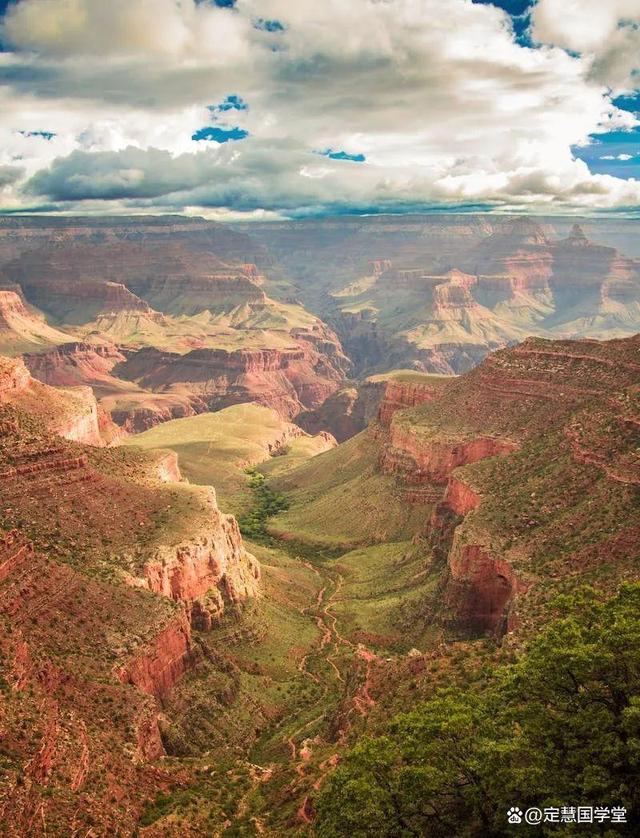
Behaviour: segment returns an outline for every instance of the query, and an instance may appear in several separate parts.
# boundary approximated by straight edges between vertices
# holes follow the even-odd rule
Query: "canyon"
[[[563,528],[562,515],[583,514],[569,511],[574,496],[557,498],[550,508],[544,499],[554,478],[562,487],[576,470],[597,468],[599,487],[591,486],[590,493],[629,502],[638,479],[637,404],[640,369],[640,344],[637,337],[607,342],[528,340],[514,348],[494,353],[471,372],[459,378],[438,378],[435,389],[428,375],[419,383],[387,382],[376,420],[361,435],[361,450],[375,453],[379,482],[386,474],[393,480],[379,501],[389,520],[394,506],[401,503],[424,511],[407,533],[437,547],[446,563],[439,585],[442,602],[440,615],[433,616],[456,635],[501,634],[515,627],[520,595],[532,585],[526,557],[538,554],[545,529]],[[338,493],[332,474],[340,472],[339,457],[348,457],[341,447],[328,454],[326,483],[318,486],[320,461],[312,462],[280,481],[283,489],[304,499],[301,507],[285,513],[273,526],[277,533],[283,525],[292,539],[309,530],[319,539],[326,492]],[[512,468],[520,481],[532,483],[530,497],[507,500],[522,489],[496,476]],[[348,477],[353,480],[354,468],[361,471],[360,481],[368,480],[369,460],[354,447]],[[542,448],[549,451],[548,475],[540,474],[537,462]],[[512,502],[508,527],[501,512],[499,526],[492,519],[496,509],[507,509]],[[518,473],[518,463],[532,471],[529,479]],[[504,529],[518,531],[509,547]],[[544,483],[544,492],[533,491],[535,481]],[[604,428],[617,429],[610,437]]]
[[[223,225],[187,218],[0,218],[0,460],[0,820],[13,838],[76,834],[202,838],[220,834],[313,835],[323,792],[361,737],[387,731],[391,718],[443,689],[482,684],[498,666],[518,658],[556,612],[557,597],[589,585],[604,599],[639,576],[640,264],[633,224],[605,219],[522,219],[478,214]]]
[[[490,352],[535,335],[550,338],[611,338],[627,336],[640,328],[640,271],[633,222],[600,219],[528,218],[452,214],[445,216],[325,220],[228,226],[182,217],[0,219],[0,333],[13,351],[27,352],[34,376],[63,387],[73,366],[72,382],[97,387],[103,409],[127,433],[144,431],[156,423],[246,401],[259,401],[289,419],[299,416],[303,428],[328,430],[342,441],[362,429],[373,415],[363,388],[366,377],[399,369],[449,375],[470,370]],[[90,347],[101,353],[103,370],[90,369]]]
[[[274,408],[286,419],[317,407],[342,384],[350,365],[333,330],[291,297],[287,290],[264,276],[263,267],[271,265],[268,252],[245,235],[206,221],[151,219],[49,220],[25,219],[22,225],[0,219],[0,296],[0,335],[13,350],[28,354],[27,362],[34,376],[54,386],[84,385],[94,386],[102,407],[125,432],[139,432],[159,422],[237,403],[257,400]]]
[[[446,374],[463,372],[475,366],[491,350],[523,340],[528,336],[613,338],[633,334],[638,328],[639,254],[633,221],[574,220],[559,218],[523,218],[452,214],[445,216],[310,221],[293,225],[261,224],[253,236],[272,251],[283,274],[295,283],[297,296],[334,326],[358,374],[408,367]]]

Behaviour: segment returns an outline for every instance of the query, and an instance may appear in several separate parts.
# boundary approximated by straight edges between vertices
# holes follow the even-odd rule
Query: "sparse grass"
[[[211,413],[170,421],[125,441],[124,445],[141,447],[146,450],[168,448],[178,453],[181,474],[193,483],[213,485],[217,491],[221,508],[238,516],[245,513],[251,504],[251,498],[245,491],[246,480],[245,469],[269,458],[269,446],[274,446],[286,432],[288,424],[271,409],[255,404],[239,404]]]
[[[455,376],[430,373],[426,373],[414,370],[406,369],[398,369],[383,373],[370,376],[365,380],[372,383],[392,381],[402,383],[419,383],[427,384],[431,387],[443,386],[456,378]]]
[[[419,530],[424,523],[425,513],[424,507],[412,506],[406,502],[403,490],[397,486],[395,478],[381,474],[377,466],[378,448],[366,431],[333,450],[320,455],[290,473],[279,476],[270,483],[277,490],[282,491],[292,500],[290,509],[274,518],[267,529],[275,535],[282,534],[289,538],[348,549],[359,545],[402,540]]]
[[[430,561],[428,554],[420,547],[408,542],[396,542],[357,549],[339,557],[333,566],[343,577],[344,581],[335,600],[333,612],[339,619],[345,633],[355,642],[365,642],[368,646],[399,651],[407,651],[414,646],[420,645],[422,626],[416,624],[408,628],[401,626],[399,618],[408,603],[417,602],[433,589],[437,577],[429,573]]]

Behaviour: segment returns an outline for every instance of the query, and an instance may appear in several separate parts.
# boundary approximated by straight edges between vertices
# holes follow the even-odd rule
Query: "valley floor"
[[[143,815],[141,837],[152,838],[177,835],[212,836],[307,834],[314,814],[314,800],[325,779],[340,759],[341,752],[377,703],[373,683],[380,668],[398,656],[405,657],[402,639],[388,630],[379,608],[382,599],[393,594],[377,589],[385,584],[377,571],[382,564],[388,566],[408,552],[409,544],[403,542],[344,553],[336,549],[264,536],[255,542],[247,541],[247,548],[259,558],[263,573],[263,596],[244,612],[240,620],[229,618],[223,625],[199,637],[206,658],[209,651],[212,667],[201,666],[178,686],[166,710],[173,723],[166,732],[167,749],[177,769],[188,762],[199,782],[158,799]],[[232,668],[235,687],[226,691],[220,685],[221,673]],[[205,698],[217,690],[220,698],[212,703]]]

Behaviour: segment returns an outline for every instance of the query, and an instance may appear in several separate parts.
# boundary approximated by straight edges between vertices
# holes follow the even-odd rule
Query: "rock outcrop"
[[[126,577],[130,583],[138,587],[144,587],[153,592],[185,604],[188,612],[201,628],[209,629],[223,615],[226,603],[235,607],[258,595],[261,568],[256,559],[245,551],[237,521],[233,516],[222,514],[218,508],[214,490],[209,487],[206,501],[209,509],[208,523],[204,533],[176,546],[160,546],[144,565],[141,577]]]
[[[151,348],[137,352],[117,368],[118,375],[134,382],[142,388],[165,394],[189,396],[213,410],[244,402],[256,402],[276,410],[283,418],[290,419],[306,408],[317,407],[338,388],[343,377],[343,358],[339,354],[334,361],[316,349],[310,341],[299,338],[299,345],[286,349],[242,350],[233,351],[210,349],[195,350],[184,355],[162,352]]]
[[[0,807],[20,834],[31,834],[33,811],[41,811],[52,834],[63,834],[74,817],[84,812],[132,833],[144,806],[169,780],[158,767],[146,764],[165,755],[158,723],[161,706],[197,660],[191,624],[207,630],[227,605],[236,608],[258,591],[259,565],[245,552],[236,521],[218,510],[213,489],[166,481],[180,476],[175,456],[128,449],[94,449],[50,435],[35,417],[28,417],[11,402],[0,403],[0,506],[12,529],[0,532],[0,658],[3,662],[2,740],[12,753],[11,771],[0,781]],[[14,371],[5,392],[25,391],[32,383]],[[127,579],[125,568],[139,568],[140,577]]]
[[[104,343],[69,342],[58,346],[50,351],[34,354],[25,354],[24,361],[34,378],[46,384],[57,387],[65,387],[87,385],[95,389],[98,394],[118,389],[118,382],[111,376],[115,365],[124,361],[125,357],[114,344]]]
[[[519,342],[531,334],[547,337],[627,337],[640,329],[640,261],[631,221],[620,224],[620,234],[613,234],[612,225],[596,221],[572,226],[564,219],[535,219],[477,215],[466,219],[462,216],[407,218],[402,220],[362,219],[337,226],[330,219],[293,225],[263,224],[254,235],[277,255],[289,275],[296,279],[298,296],[333,323],[358,375],[418,364],[423,371],[460,374],[478,364],[490,351]]]
[[[426,439],[405,424],[392,421],[389,431],[389,437],[385,444],[380,457],[380,468],[386,473],[402,475],[402,479],[411,484],[446,485],[454,469],[491,457],[504,456],[516,450],[519,446],[515,442],[495,437],[480,436],[472,438],[436,435]]]
[[[90,387],[78,387],[63,389],[52,388],[33,379],[22,359],[8,359],[0,356],[0,404],[12,404],[41,419],[50,431],[71,440],[97,446],[106,444],[101,432],[109,430],[109,422],[100,416],[97,402]]]
[[[161,700],[167,697],[178,680],[188,671],[193,659],[190,624],[186,613],[182,608],[163,630],[155,636],[150,644],[118,670],[117,676],[123,684],[132,684],[142,692]]]
[[[449,479],[444,497],[443,502],[455,515],[464,517],[479,507],[481,500],[481,495],[458,475],[453,472]]]
[[[390,427],[393,415],[399,410],[405,410],[434,400],[439,390],[439,386],[434,384],[429,378],[425,377],[423,381],[390,380],[385,383],[381,402],[378,413],[378,420],[384,427]]]
[[[460,527],[455,533],[448,559],[448,578],[445,603],[454,615],[452,622],[455,631],[467,636],[479,636],[486,635],[500,637],[515,627],[515,619],[511,612],[510,607],[518,591],[519,584],[512,566],[508,561],[495,556],[484,544],[464,544],[465,534]]]
[[[4,290],[0,286],[0,353],[4,353],[14,356],[21,353],[54,346],[69,339],[68,335],[48,325],[42,316],[36,314],[27,308],[26,302],[19,286],[13,286]]]

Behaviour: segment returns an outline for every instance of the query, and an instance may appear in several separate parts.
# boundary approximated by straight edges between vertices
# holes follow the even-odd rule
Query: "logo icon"
[[[508,824],[521,824],[522,822],[523,812],[519,808],[515,807],[511,807],[507,812]]]

